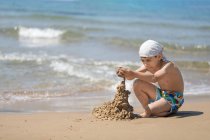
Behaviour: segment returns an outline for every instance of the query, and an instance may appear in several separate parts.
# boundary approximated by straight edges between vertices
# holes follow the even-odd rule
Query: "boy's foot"
[[[152,113],[148,105],[144,107],[145,111],[139,115],[143,118],[147,118],[150,117]]]
[[[151,115],[151,113],[148,113],[144,112],[140,114],[140,117],[145,118],[149,118]]]

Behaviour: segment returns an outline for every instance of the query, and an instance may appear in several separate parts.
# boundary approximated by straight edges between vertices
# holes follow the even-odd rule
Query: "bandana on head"
[[[140,47],[139,52],[139,56],[142,57],[152,57],[162,53],[163,51],[163,46],[159,43],[153,40],[148,40],[144,42]],[[167,61],[167,60],[164,55],[163,56],[162,60]]]

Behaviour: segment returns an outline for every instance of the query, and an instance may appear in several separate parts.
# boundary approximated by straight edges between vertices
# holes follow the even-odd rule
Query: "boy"
[[[117,75],[121,77],[125,77],[126,79],[131,80],[137,78],[133,84],[133,89],[137,98],[140,102],[144,108],[144,112],[139,116],[144,117],[149,117],[152,115],[162,117],[177,112],[179,107],[183,104],[184,100],[183,95],[184,88],[184,84],[183,79],[181,73],[178,68],[175,64],[167,60],[162,53],[163,52],[163,48],[161,44],[157,42],[152,40],[148,40],[141,45],[139,51],[140,58],[143,64],[140,68],[135,71],[128,68],[120,67],[117,70]],[[157,83],[159,87],[155,86],[154,83]]]

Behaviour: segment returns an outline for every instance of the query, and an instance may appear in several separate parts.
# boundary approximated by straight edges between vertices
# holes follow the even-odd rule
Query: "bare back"
[[[170,62],[165,63],[167,62],[164,63],[166,64],[163,64],[162,68],[154,73],[154,74],[157,79],[157,81],[159,85],[162,90],[165,90],[171,92],[169,91],[174,91],[183,92],[184,90],[184,84],[182,76],[180,71],[177,66],[174,63]]]

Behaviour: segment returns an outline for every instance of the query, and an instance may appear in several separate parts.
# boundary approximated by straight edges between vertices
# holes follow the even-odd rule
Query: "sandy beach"
[[[210,0],[94,0],[0,0],[0,124],[0,140],[173,140],[177,139],[186,140],[210,140],[210,43]],[[164,48],[163,55],[178,66],[183,76],[185,102],[177,114],[162,118],[141,118],[133,120],[109,121],[97,120],[91,113],[93,108],[113,99],[118,84],[122,79],[117,76],[116,71],[118,66],[127,67],[136,70],[143,65],[139,53],[139,46],[147,40],[154,40],[162,44]],[[143,110],[133,91],[133,80],[126,80],[126,90],[131,91],[129,102],[134,108],[134,113],[141,113]]]
[[[30,114],[24,113],[0,113],[0,139],[3,140],[61,140],[76,140],[80,139],[89,140],[96,140],[119,139],[123,140],[138,139],[151,139],[160,139],[164,140],[169,139],[174,140],[179,138],[187,140],[196,140],[202,138],[202,140],[207,140],[210,136],[209,130],[210,132],[210,112],[209,105],[210,107],[209,97],[202,97],[196,101],[195,99],[187,98],[187,99],[184,105],[177,114],[169,117],[157,118],[140,118],[135,120],[119,121],[104,121],[96,120],[90,113],[86,112],[74,113],[70,112],[56,112],[34,113]],[[135,112],[140,112],[143,110],[135,108]]]

